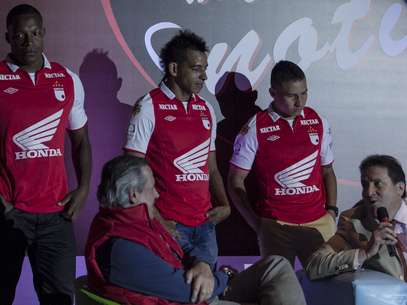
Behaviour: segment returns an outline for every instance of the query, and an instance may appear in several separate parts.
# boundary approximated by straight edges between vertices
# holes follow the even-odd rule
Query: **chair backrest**
[[[89,300],[93,301],[93,303],[89,303],[83,304],[82,305],[91,305],[95,304],[102,305],[121,305],[118,303],[99,296],[83,288],[79,290],[81,291],[80,292],[87,296]],[[82,304],[77,303],[76,305],[80,305]]]

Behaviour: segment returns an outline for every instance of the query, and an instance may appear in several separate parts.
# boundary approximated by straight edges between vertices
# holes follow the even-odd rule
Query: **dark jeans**
[[[73,228],[71,221],[64,219],[61,213],[37,214],[27,213],[17,209],[13,209],[5,215],[0,214],[0,243],[2,247],[0,254],[0,305],[11,305],[14,299],[15,291],[20,275],[25,254],[27,251],[33,273],[33,280],[35,289],[41,305],[72,305],[73,299],[76,255]]]
[[[216,236],[215,226],[212,222],[207,222],[195,227],[190,227],[177,223],[176,228],[179,233],[179,236],[177,240],[183,250],[192,261],[200,261],[207,262],[213,268],[216,263],[218,254],[218,250]],[[188,260],[186,263],[189,264]]]

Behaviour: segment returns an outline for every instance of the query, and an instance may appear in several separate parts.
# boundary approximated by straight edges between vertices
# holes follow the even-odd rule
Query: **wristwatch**
[[[231,284],[231,282],[235,276],[238,272],[237,270],[230,266],[224,265],[219,268],[219,272],[220,271],[226,274],[228,278],[227,283],[227,285],[222,294],[222,297],[225,297],[230,290]]]
[[[338,207],[336,206],[330,205],[326,205],[326,210],[329,210],[334,211],[336,217],[338,216],[339,212]]]
[[[228,278],[228,285],[230,282],[238,272],[237,270],[232,267],[227,265],[224,265],[220,267],[219,270],[220,271],[226,274]]]

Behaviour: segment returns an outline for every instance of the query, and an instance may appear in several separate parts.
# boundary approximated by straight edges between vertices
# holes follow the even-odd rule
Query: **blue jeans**
[[[195,227],[191,227],[178,223],[176,224],[176,228],[179,233],[178,242],[189,259],[188,262],[202,261],[207,263],[213,268],[216,264],[218,253],[218,249],[216,237],[215,226],[212,222],[207,222]]]

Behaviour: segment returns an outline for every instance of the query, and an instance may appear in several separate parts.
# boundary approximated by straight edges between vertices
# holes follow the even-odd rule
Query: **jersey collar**
[[[14,73],[21,67],[17,65],[13,62],[13,61],[9,55],[6,58],[6,62],[10,70]],[[46,54],[42,54],[44,62],[44,68],[46,68],[51,69],[51,65],[46,56],[44,55]]]
[[[268,112],[274,123],[275,122],[279,119],[281,119],[279,118],[285,119],[285,118],[281,116],[276,112],[273,109],[272,104],[274,103],[271,103],[268,108]],[[304,110],[302,110],[301,114],[300,114],[303,118],[305,117]]]
[[[168,99],[172,100],[176,98],[175,94],[172,91],[164,82],[165,81],[162,81],[159,86],[161,90],[166,96]],[[194,94],[192,94],[192,96],[191,100],[196,101],[196,95]]]

